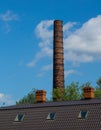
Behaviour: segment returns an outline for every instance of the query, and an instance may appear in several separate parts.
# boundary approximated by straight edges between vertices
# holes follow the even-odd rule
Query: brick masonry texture
[[[64,60],[63,45],[63,30],[62,21],[60,20],[55,20],[54,23],[54,41],[53,45],[54,43],[53,47],[54,45],[53,54],[54,52],[53,57],[53,89],[59,87],[64,88]]]

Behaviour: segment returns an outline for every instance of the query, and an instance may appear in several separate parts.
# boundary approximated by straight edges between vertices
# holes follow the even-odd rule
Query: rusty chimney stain
[[[62,21],[60,20],[55,20],[54,23],[54,36],[53,45],[54,43],[53,48],[53,89],[58,87],[63,88],[64,88],[64,59],[63,44],[63,28]]]

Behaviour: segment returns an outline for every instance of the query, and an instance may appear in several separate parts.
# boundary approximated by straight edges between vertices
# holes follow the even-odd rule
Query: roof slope
[[[6,107],[0,108],[0,130],[57,130],[55,129],[62,130],[100,130],[101,128],[101,99],[92,99],[90,100],[69,101],[55,102],[40,103],[32,104],[13,106]],[[83,119],[78,118],[79,113],[83,110],[87,110],[88,113],[87,118]],[[17,114],[24,114],[24,118],[22,122],[15,122],[14,120]],[[49,113],[55,113],[55,119],[53,120],[47,120],[47,117]]]

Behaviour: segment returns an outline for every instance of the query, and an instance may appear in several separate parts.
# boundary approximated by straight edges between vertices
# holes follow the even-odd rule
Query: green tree
[[[34,103],[36,102],[36,94],[35,96],[36,90],[35,89],[30,92],[25,96],[17,102],[16,103],[17,105],[22,104],[28,104],[31,103],[29,104]]]
[[[82,98],[82,86],[80,86],[78,82],[73,82],[69,85],[67,85],[67,87],[65,89],[65,99],[68,100],[78,100]]]
[[[101,98],[101,77],[97,80],[96,84],[97,82],[97,87],[95,89],[95,98]]]
[[[67,85],[64,89],[59,87],[58,87],[54,89],[52,94],[52,98],[57,101],[59,101],[63,100],[61,101],[65,100],[63,101],[68,100],[78,100],[84,97],[83,96],[82,88],[88,86],[88,87],[90,86],[90,82],[88,82],[82,85],[78,85],[80,84],[77,82],[72,82],[71,84]],[[35,103],[36,101],[36,91],[35,89],[33,90],[17,102],[16,103],[16,104],[20,104]],[[95,89],[95,98],[101,98],[101,78],[99,78],[96,83],[97,83],[97,87]]]
[[[97,80],[96,84],[97,83],[98,88],[101,88],[101,77]]]
[[[81,92],[82,88],[79,84],[78,82],[73,82],[69,85],[66,86],[68,87],[63,88],[65,89],[58,87],[53,90],[53,99],[57,100],[55,101],[64,100],[78,100],[82,98],[82,90]]]
[[[58,87],[56,89],[55,87],[52,94],[52,98],[56,101],[66,100],[65,99],[65,89]]]
[[[101,88],[96,88],[95,91],[95,98],[101,98]]]

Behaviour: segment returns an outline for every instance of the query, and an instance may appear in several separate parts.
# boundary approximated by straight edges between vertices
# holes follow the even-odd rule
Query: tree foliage
[[[95,91],[95,98],[101,98],[101,88],[96,88]]]
[[[36,102],[36,94],[35,96],[36,90],[35,89],[30,92],[25,96],[17,102],[16,103],[17,105],[22,104],[29,104],[30,103],[31,104]]]
[[[64,89],[59,87],[58,87],[54,89],[52,94],[52,98],[57,101],[70,100],[79,100],[84,97],[83,96],[82,88],[87,86],[91,86],[90,83],[91,82],[84,83],[86,84],[81,85],[77,82],[72,82],[71,84],[67,85]],[[35,103],[36,101],[36,91],[35,89],[33,90],[17,102],[16,103],[16,104],[20,104]],[[97,88],[96,86],[95,91],[94,95],[95,93],[95,98],[101,98],[101,78],[99,78],[96,83],[97,83]]]
[[[97,80],[96,84],[97,82],[97,87],[100,88],[101,88],[101,77]]]
[[[73,82],[69,85],[66,86],[68,87],[63,88],[65,89],[58,87],[53,90],[53,97],[56,101],[61,100],[78,100],[82,97],[82,93],[81,88],[82,88],[79,84],[78,82]]]
[[[97,82],[97,87],[95,89],[95,97],[97,98],[101,98],[101,77],[97,80],[96,84]]]

